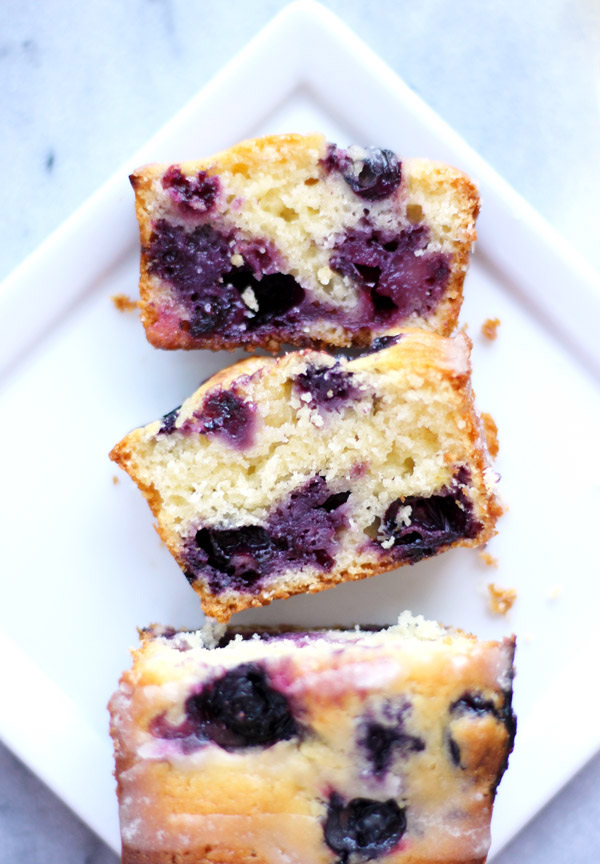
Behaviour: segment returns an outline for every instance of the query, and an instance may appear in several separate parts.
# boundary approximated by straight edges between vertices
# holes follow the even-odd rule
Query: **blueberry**
[[[397,499],[388,507],[384,515],[382,524],[385,535],[394,537],[395,541],[391,554],[402,560],[407,559],[413,562],[434,554],[439,547],[451,544],[460,538],[474,538],[481,529],[481,524],[472,518],[472,505],[459,489],[454,495],[450,490],[446,489],[439,494],[428,497],[409,496]],[[399,512],[402,507],[410,507],[409,524],[398,524],[397,519]]]
[[[387,772],[396,753],[404,755],[414,752],[420,752],[425,749],[425,745],[421,738],[407,734],[403,731],[400,722],[395,726],[389,726],[374,722],[369,722],[366,726],[364,736],[360,742],[364,748],[376,775],[381,775]]]
[[[448,743],[451,759],[454,765],[458,768],[461,764],[461,754],[459,746],[453,737],[450,734],[448,737]]]
[[[247,324],[249,329],[254,330],[284,316],[292,310],[300,306],[305,298],[304,290],[291,275],[279,273],[268,274],[264,275],[259,279],[254,276],[252,270],[245,268],[232,271],[225,278],[226,282],[234,286],[241,296],[248,287],[253,291],[257,309],[250,309],[252,315],[248,317]]]
[[[466,692],[461,698],[455,701],[450,707],[450,713],[460,713],[467,712],[481,716],[487,713],[497,716],[497,709],[494,703],[491,699],[486,699],[479,693]]]
[[[252,442],[255,406],[242,400],[236,393],[229,390],[224,390],[210,393],[205,400],[201,410],[195,414],[191,425],[199,434],[214,435],[226,439],[232,444],[241,448],[249,447]]]
[[[275,551],[272,539],[264,528],[250,525],[231,529],[204,528],[197,531],[195,537],[196,547],[206,554],[205,564],[216,571],[230,577],[230,583],[248,583],[257,579],[264,571]]]
[[[185,703],[185,715],[195,728],[198,736],[208,738],[226,750],[258,746],[268,747],[280,741],[289,740],[300,732],[285,696],[270,685],[263,668],[255,664],[247,663],[236,667],[206,686],[197,694],[190,696]]]
[[[308,365],[305,372],[299,374],[294,381],[294,385],[300,392],[310,394],[311,398],[317,405],[326,409],[337,410],[343,405],[360,399],[363,394],[355,384],[353,374],[345,371],[337,365],[332,367]]]
[[[396,156],[391,150],[369,147],[365,158],[355,163],[354,170],[343,174],[344,179],[357,195],[369,201],[381,200],[393,194],[401,182],[401,166]]]
[[[212,591],[217,592],[235,586],[237,590],[250,592],[259,590],[263,578],[285,570],[295,570],[307,565],[329,570],[333,567],[337,532],[348,525],[344,506],[350,495],[350,490],[333,493],[322,476],[317,476],[295,489],[272,509],[264,526],[249,525],[232,528],[201,527],[187,540],[184,555],[185,575],[192,584],[200,573],[206,578]]]
[[[169,412],[162,417],[162,424],[157,434],[169,434],[173,432],[175,425],[181,406],[178,407]]]
[[[322,505],[318,505],[318,509],[322,509],[329,513],[337,509],[346,503],[351,493],[350,490],[330,495]]]
[[[202,214],[210,212],[215,206],[220,190],[220,182],[217,176],[210,176],[204,171],[199,171],[196,177],[184,175],[178,165],[172,165],[165,173],[162,180],[162,187],[169,191],[171,197],[183,212],[187,214]]]
[[[218,334],[226,328],[242,323],[245,314],[240,301],[235,292],[229,291],[223,286],[220,294],[206,292],[201,300],[195,300],[192,305],[190,321],[181,323],[181,328],[188,331],[195,339],[209,334]]]
[[[365,798],[354,798],[345,805],[343,799],[335,792],[330,799],[324,830],[326,844],[345,862],[354,853],[359,860],[370,860],[390,851],[401,839],[406,829],[406,812],[392,799],[384,802]]]
[[[327,156],[322,162],[327,171],[337,171],[341,173],[345,181],[356,194],[366,200],[371,201],[381,200],[391,195],[398,187],[401,181],[401,164],[391,150],[374,147],[367,148],[365,157],[358,159],[353,159],[348,152],[333,145],[329,145]]]
[[[512,708],[512,687],[503,692],[502,701],[495,701],[478,692],[467,691],[458,699],[450,705],[450,716],[470,716],[474,719],[491,715],[506,727],[507,739],[505,757],[491,790],[494,795],[497,787],[508,764],[508,759],[513,747],[516,730],[517,720]],[[461,756],[460,747],[448,731],[447,738],[451,760],[456,767],[461,767]]]
[[[389,335],[378,337],[373,340],[367,353],[375,353],[390,347],[400,341],[402,334],[396,334],[394,335]]]

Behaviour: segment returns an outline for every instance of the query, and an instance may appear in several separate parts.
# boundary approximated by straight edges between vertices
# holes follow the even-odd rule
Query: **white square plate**
[[[486,568],[474,550],[458,550],[419,565],[314,596],[294,598],[240,617],[244,621],[319,624],[361,621],[391,622],[404,607],[493,639],[514,630],[519,638],[515,699],[520,725],[510,769],[500,786],[493,823],[496,852],[600,746],[597,660],[600,655],[597,621],[600,592],[595,545],[600,494],[599,469],[589,458],[597,449],[600,427],[600,399],[598,394],[600,294],[594,273],[521,199],[334,16],[314,2],[298,2],[288,7],[137,155],[6,281],[0,294],[0,447],[4,457],[1,501],[3,598],[0,610],[0,648],[4,661],[0,732],[5,742],[113,848],[120,848],[106,703],[128,661],[128,647],[136,641],[136,627],[153,621],[195,627],[202,621],[196,598],[156,536],[146,504],[125,476],[117,484],[106,453],[129,429],[162,415],[194,390],[200,380],[233,360],[231,354],[159,352],[149,346],[135,315],[118,313],[109,299],[114,293],[136,293],[139,248],[128,171],[147,161],[179,161],[214,152],[241,139],[269,132],[321,130],[338,143],[380,144],[403,154],[443,159],[467,171],[479,182],[483,201],[478,248],[466,281],[463,318],[474,341],[474,378],[480,409],[491,411],[500,427],[502,492],[509,509],[489,550],[500,561],[497,571]],[[518,602],[506,619],[488,614],[485,585],[491,581],[518,589]],[[488,344],[478,333],[487,316],[502,320],[498,341]]]

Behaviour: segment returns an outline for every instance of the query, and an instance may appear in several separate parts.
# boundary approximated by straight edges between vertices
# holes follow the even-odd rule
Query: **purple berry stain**
[[[236,241],[233,235],[225,235],[207,224],[199,225],[191,231],[162,219],[154,224],[149,245],[146,250],[149,272],[172,285],[178,299],[189,312],[189,319],[181,321],[180,327],[195,338],[226,332],[240,341],[247,341],[254,332],[257,338],[276,327],[300,328],[297,309],[304,302],[305,292],[292,276],[280,272],[281,265],[276,252],[266,241]],[[237,254],[245,263],[236,267],[232,262]]]
[[[348,525],[344,507],[350,495],[350,491],[333,492],[323,477],[317,476],[292,492],[274,508],[264,525],[247,525],[233,528],[199,527],[187,541],[184,554],[186,576],[191,583],[199,576],[206,578],[211,590],[216,593],[229,588],[251,593],[260,589],[263,579],[284,570],[312,566],[327,572],[333,567],[337,545],[337,533]]]
[[[184,214],[197,216],[208,213],[214,209],[220,190],[220,182],[217,176],[211,176],[205,171],[199,171],[196,176],[183,174],[178,165],[172,165],[165,173],[162,179],[162,185],[179,208]]]
[[[346,864],[352,855],[354,861],[370,860],[386,854],[398,844],[406,830],[407,823],[405,810],[400,808],[395,800],[380,801],[366,798],[355,798],[346,803],[338,793],[333,793],[330,798],[324,828],[325,843],[340,857],[340,861]]]
[[[333,270],[351,279],[360,289],[368,309],[367,315],[377,322],[391,324],[415,315],[426,316],[435,308],[448,282],[450,274],[450,256],[438,252],[426,253],[429,233],[425,226],[420,225],[404,229],[401,233],[377,231],[370,227],[359,228],[349,231],[330,257],[330,265]]]

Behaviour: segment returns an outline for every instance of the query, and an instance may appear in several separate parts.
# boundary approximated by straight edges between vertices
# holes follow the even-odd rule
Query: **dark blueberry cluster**
[[[214,209],[220,190],[220,182],[217,176],[210,176],[204,171],[199,171],[196,176],[185,176],[177,164],[167,168],[162,180],[163,189],[168,190],[172,199],[183,213],[191,215],[197,215],[208,213]]]
[[[207,738],[227,750],[258,746],[267,747],[280,741],[287,740],[299,734],[299,730],[286,697],[272,687],[263,668],[256,664],[248,663],[236,667],[206,686],[198,693],[189,697],[185,704],[186,717],[199,738]]]
[[[289,739],[301,733],[285,696],[271,685],[263,668],[257,664],[248,663],[237,666],[206,685],[198,692],[188,697],[185,703],[185,719],[178,725],[174,726],[167,721],[164,713],[154,718],[149,725],[150,734],[162,739],[180,741],[183,752],[189,753],[211,741],[228,751],[258,746],[268,747],[280,741]]]
[[[370,860],[388,852],[400,841],[406,829],[406,814],[393,799],[382,801],[365,798],[355,798],[346,803],[339,794],[335,793],[330,798],[326,820],[324,826],[324,834],[327,845],[338,855],[344,864],[352,857],[355,861]]]
[[[448,282],[450,271],[449,256],[438,252],[425,252],[429,238],[428,229],[422,225],[410,227],[398,233],[378,231],[367,224],[363,227],[349,231],[335,249],[330,259],[330,267],[344,276],[350,277],[359,287],[370,306],[370,313],[375,321],[391,324],[415,314],[424,317],[435,308]]]
[[[249,310],[246,325],[248,330],[253,331],[284,318],[293,310],[300,306],[305,298],[304,290],[291,275],[279,273],[265,274],[260,279],[256,277],[251,269],[244,267],[232,271],[224,277],[224,281],[236,288],[240,296],[249,288],[253,291],[256,307]]]
[[[266,241],[236,241],[207,224],[200,225],[191,231],[162,219],[154,224],[149,246],[146,249],[149,271],[172,285],[181,301],[189,309],[190,319],[182,322],[181,327],[195,338],[225,332],[243,342],[249,333],[274,326],[291,326],[295,325],[295,310],[304,302],[305,292],[292,276],[281,273],[277,254]],[[243,266],[237,267],[231,263],[235,254],[240,254],[244,261]],[[244,301],[248,288],[252,291],[254,301]]]
[[[394,153],[390,150],[374,147],[368,147],[363,158],[353,159],[348,152],[333,145],[329,145],[328,152],[324,162],[325,167],[330,171],[335,170],[340,173],[345,181],[356,194],[367,201],[376,201],[384,199],[392,195],[397,189],[401,182],[401,165]]]
[[[295,569],[307,565],[316,566],[326,571],[333,567],[336,544],[336,534],[348,524],[342,508],[350,495],[350,491],[332,492],[323,477],[317,476],[294,491],[274,509],[264,526],[250,525],[227,529],[204,527],[197,530],[187,544],[184,555],[188,579],[193,582],[199,574],[206,577],[213,592],[218,592],[230,587],[249,592],[259,589],[262,578],[290,568]]]
[[[395,539],[391,552],[398,560],[408,560],[412,563],[435,554],[440,548],[463,538],[475,538],[481,529],[481,524],[472,517],[472,504],[460,489],[453,490],[445,488],[440,493],[427,497],[409,496],[397,499],[388,507],[383,517],[381,534]],[[398,523],[397,519],[400,509],[409,505],[411,510],[408,524]]]
[[[345,404],[358,400],[363,395],[359,389],[354,383],[354,378],[353,374],[342,369],[338,362],[334,367],[309,365],[304,372],[297,376],[294,383],[296,388],[302,393],[309,393],[314,404],[329,410],[337,410]]]

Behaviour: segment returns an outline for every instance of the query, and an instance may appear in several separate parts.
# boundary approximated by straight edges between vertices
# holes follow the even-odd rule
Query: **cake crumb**
[[[513,605],[517,597],[517,593],[515,589],[509,588],[503,588],[499,587],[493,583],[489,583],[488,588],[489,594],[488,603],[490,611],[494,614],[501,615],[505,615]]]
[[[488,412],[481,412],[481,419],[484,431],[485,438],[490,455],[494,460],[497,456],[499,451],[498,428],[493,418]]]
[[[138,301],[133,300],[128,296],[122,293],[118,293],[111,296],[111,300],[118,311],[123,312],[138,310],[139,306]]]
[[[481,327],[481,333],[486,339],[490,341],[494,341],[497,337],[497,330],[501,323],[499,318],[487,318],[483,323]]]
[[[562,587],[558,585],[555,585],[550,591],[548,595],[548,599],[552,600],[556,600],[560,595],[562,592]]]
[[[524,642],[529,643],[533,642],[534,641],[534,637],[532,633],[531,632],[527,632],[523,634],[523,638]]]
[[[117,475],[113,475],[112,477],[112,481],[113,485],[118,485],[120,481],[119,477]]]
[[[488,567],[498,568],[498,559],[493,556],[489,553],[484,551],[480,551],[479,556],[480,560]]]

